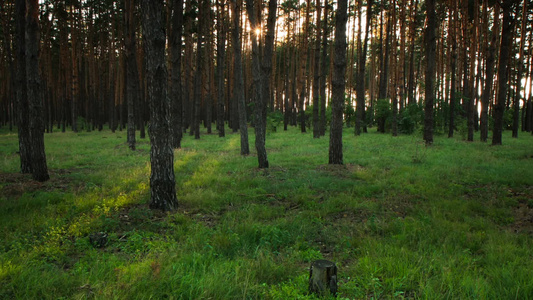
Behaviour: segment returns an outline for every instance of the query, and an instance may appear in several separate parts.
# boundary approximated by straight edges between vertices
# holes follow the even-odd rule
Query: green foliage
[[[400,112],[399,116],[398,127],[399,132],[405,134],[412,134],[416,132],[419,127],[423,122],[424,113],[423,109],[420,105],[416,104],[409,105]]]
[[[376,121],[378,125],[378,131],[383,132],[388,132],[391,128],[391,120],[392,112],[391,105],[388,99],[379,99],[376,104],[375,107],[375,114],[374,116]]]
[[[176,212],[165,213],[149,210],[149,143],[139,139],[138,151],[128,150],[125,133],[104,132],[47,134],[46,139],[47,156],[52,176],[50,182],[35,184],[29,175],[18,175],[17,136],[0,130],[0,299],[166,299],[318,299],[307,293],[309,264],[316,259],[335,260],[339,271],[339,299],[390,299],[413,298],[438,299],[528,299],[533,293],[531,278],[532,256],[531,223],[527,220],[533,206],[530,195],[533,184],[532,135],[511,139],[510,132],[504,132],[504,146],[494,148],[480,142],[466,143],[459,137],[451,139],[437,136],[432,147],[427,147],[414,136],[391,137],[374,131],[355,137],[346,129],[344,166],[327,166],[328,138],[313,139],[292,127],[287,131],[272,133],[267,140],[271,168],[257,170],[255,155],[242,157],[238,151],[239,135],[228,135],[224,140],[215,135],[205,135],[200,141],[185,137],[181,149],[174,152],[179,208]],[[400,117],[406,120],[404,128],[416,130],[421,107],[404,109]],[[108,241],[104,248],[94,248],[88,237],[95,232],[107,232]]]
[[[278,127],[281,125],[284,119],[284,116],[282,112],[278,110],[277,110],[273,112],[268,112],[267,117],[267,131],[272,132],[276,132]]]

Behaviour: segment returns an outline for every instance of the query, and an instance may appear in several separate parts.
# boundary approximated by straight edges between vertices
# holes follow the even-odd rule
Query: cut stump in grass
[[[336,264],[332,262],[327,260],[317,260],[312,263],[310,268],[309,283],[309,292],[320,295],[326,295],[328,290],[331,295],[336,296],[337,290],[337,269]]]

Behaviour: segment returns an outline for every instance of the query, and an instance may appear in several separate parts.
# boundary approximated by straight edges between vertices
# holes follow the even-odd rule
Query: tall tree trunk
[[[16,38],[16,50],[17,64],[16,81],[15,85],[16,89],[16,110],[19,141],[20,164],[22,173],[32,173],[31,141],[29,124],[30,118],[29,112],[27,108],[29,107],[26,82],[27,78],[26,67],[26,41],[25,37],[26,27],[26,22],[25,18],[26,12],[26,4],[25,0],[16,0],[15,5],[15,16],[16,26],[15,30]]]
[[[259,168],[268,168],[269,166],[265,145],[266,125],[266,100],[265,102],[266,95],[261,94],[263,90],[262,86],[263,82],[262,76],[260,51],[258,41],[258,37],[255,33],[255,29],[260,28],[260,7],[256,7],[254,4],[254,0],[246,0],[246,7],[251,28],[252,28],[252,71],[254,96],[253,94],[255,118],[254,121],[256,138],[255,143],[258,159]]]
[[[300,116],[300,128],[302,133],[306,133],[306,118],[304,105],[307,97],[307,90],[306,85],[308,74],[307,64],[308,50],[309,23],[310,17],[310,0],[307,0],[305,21],[304,22],[303,29],[302,42],[300,55],[300,62],[299,81],[299,92],[300,92],[298,104],[298,109]]]
[[[320,57],[321,35],[321,13],[320,0],[316,0],[316,8],[317,12],[316,23],[316,35],[314,57],[314,66],[313,89],[312,91],[313,95],[313,138],[320,138],[319,117],[319,108],[320,102],[319,87],[321,74],[320,65]]]
[[[415,68],[415,59],[414,55],[415,51],[416,26],[417,22],[417,14],[418,0],[411,0],[412,4],[411,11],[411,22],[409,32],[410,30],[410,43],[409,56],[410,54],[409,63],[409,69],[408,92],[408,105],[416,104],[415,89],[416,89]]]
[[[424,139],[427,145],[431,145],[433,142],[433,116],[435,93],[435,81],[436,75],[435,71],[436,45],[436,29],[435,0],[426,0],[427,24],[425,35],[426,55],[426,67],[425,90],[425,107],[424,130]]]
[[[494,20],[490,45],[486,50],[487,56],[485,67],[485,83],[481,101],[480,131],[480,139],[482,142],[486,142],[488,138],[488,116],[490,101],[492,97],[493,93],[494,72],[496,45],[499,38],[499,18],[500,20],[499,6],[495,4],[494,9]],[[488,0],[484,0],[484,7],[488,7]],[[488,20],[488,17],[485,18]]]
[[[522,17],[521,33],[519,53],[518,63],[517,70],[516,91],[514,96],[513,105],[513,118],[512,137],[517,138],[519,129],[520,107],[520,97],[523,72],[524,48],[526,36],[526,25],[528,20],[528,16],[527,12],[528,2],[524,0],[523,4]]]
[[[238,106],[239,126],[241,141],[241,155],[248,155],[250,152],[249,148],[246,106],[244,95],[243,66],[242,68],[242,54],[241,23],[240,25],[241,14],[242,0],[231,0],[233,11],[233,29],[232,33],[234,57],[234,88],[233,97],[235,97]]]
[[[325,135],[326,127],[326,107],[327,99],[326,95],[327,75],[328,74],[327,69],[328,61],[327,63],[328,43],[328,20],[329,0],[324,0],[324,14],[322,35],[322,44],[321,63],[320,70],[321,74],[320,83],[320,135],[323,136]]]
[[[448,137],[451,138],[453,137],[455,128],[455,117],[456,95],[456,81],[457,49],[457,45],[456,38],[457,40],[456,30],[456,26],[458,18],[457,13],[456,0],[451,0],[452,4],[450,11],[450,15],[454,14],[453,15],[453,20],[451,15],[451,32],[450,41],[452,46],[451,61],[451,86],[450,97],[449,116],[449,120]]]
[[[139,101],[137,99],[139,92],[139,81],[137,63],[135,55],[136,54],[136,50],[134,18],[135,4],[134,0],[125,0],[125,10],[124,14],[125,22],[125,36],[126,84],[127,117],[127,141],[130,149],[134,151],[136,147],[135,126],[135,116],[134,111],[135,107]]]
[[[332,82],[332,117],[330,134],[329,153],[329,164],[343,164],[342,134],[343,124],[342,118],[344,107],[345,78],[347,45],[346,38],[347,8],[347,0],[339,0],[338,3],[335,21],[336,22],[335,31],[335,47],[334,66]]]
[[[225,10],[225,0],[217,0],[217,12],[218,16],[217,23],[217,56],[216,79],[215,79],[217,86],[217,128],[220,138],[225,136],[224,112],[225,108],[224,94],[225,82],[224,72],[225,68],[226,33],[225,20],[226,15]]]
[[[265,108],[263,112],[263,119],[266,121],[267,105],[273,97],[273,94],[271,90],[272,72],[273,67],[272,66],[275,34],[277,14],[277,0],[269,0],[269,5],[267,23],[266,32],[264,41],[263,54],[261,62],[262,78],[262,90],[263,104]],[[266,123],[265,124],[265,130],[266,128]],[[273,110],[273,106],[271,109]]]
[[[182,28],[183,24],[183,0],[173,0],[172,29],[170,39],[170,53],[171,73],[170,102],[170,142],[172,147],[176,149],[181,148],[181,141],[183,134],[182,123],[183,113],[181,65]]]
[[[167,95],[167,71],[165,59],[165,43],[166,39],[165,28],[163,21],[164,7],[164,0],[142,0],[143,30],[147,76],[148,100],[150,104],[150,124],[149,129],[151,145],[150,157],[151,165],[150,185],[151,195],[150,209],[173,210],[177,208],[178,202],[176,196],[175,178],[173,166],[173,153],[169,138],[170,131],[168,119],[169,115],[168,109],[169,105]]]
[[[356,115],[355,134],[360,135],[361,131],[364,126],[365,118],[365,79],[366,61],[368,45],[369,31],[372,18],[372,10],[373,0],[368,0],[367,4],[366,19],[366,26],[364,40],[361,45],[361,41],[358,41],[358,45],[362,47],[361,51],[358,51],[359,55],[358,68],[356,83]]]
[[[508,89],[508,67],[512,44],[512,31],[514,22],[511,15],[512,6],[514,1],[512,0],[504,0],[502,4],[503,12],[503,16],[501,38],[498,74],[498,92],[493,111],[494,123],[493,132],[492,145],[502,145],[503,118],[505,101]]]
[[[477,46],[478,40],[477,35],[478,21],[478,0],[474,0],[474,11],[473,18],[474,22],[473,26],[471,25],[471,30],[470,37],[471,41],[470,52],[470,69],[469,71],[470,75],[469,84],[470,88],[467,92],[467,127],[468,132],[467,137],[467,141],[474,141],[474,119],[475,109],[474,105],[475,89],[475,70],[477,51]]]
[[[26,0],[27,9],[26,16],[26,32],[25,36],[26,44],[26,63],[27,85],[27,93],[30,115],[30,121],[31,155],[31,159],[32,179],[42,182],[48,180],[49,176],[46,160],[44,141],[44,134],[43,111],[41,97],[41,82],[39,72],[39,45],[40,41],[39,20],[39,4],[38,0]]]

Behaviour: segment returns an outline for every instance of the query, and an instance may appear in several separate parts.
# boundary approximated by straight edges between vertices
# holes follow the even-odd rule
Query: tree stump
[[[310,268],[309,283],[309,292],[314,293],[319,295],[323,295],[327,294],[328,289],[330,294],[336,297],[337,289],[337,268],[334,262],[323,260],[317,260],[312,263]]]

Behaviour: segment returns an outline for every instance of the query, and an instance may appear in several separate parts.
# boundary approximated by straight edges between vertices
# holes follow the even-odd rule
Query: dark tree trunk
[[[451,10],[454,16],[453,19],[451,33],[452,31],[451,42],[452,46],[451,61],[451,84],[450,97],[449,116],[449,120],[448,137],[451,138],[453,137],[455,128],[455,117],[456,95],[456,75],[457,67],[456,69],[457,61],[457,44],[456,39],[457,37],[455,27],[456,29],[457,15],[457,9],[455,6],[456,2],[453,0],[453,6]]]
[[[27,85],[27,93],[30,115],[30,120],[31,156],[31,166],[33,179],[42,182],[48,180],[49,176],[47,167],[44,142],[44,134],[43,111],[41,96],[41,82],[39,72],[39,45],[40,41],[39,22],[39,4],[38,0],[26,0],[27,7],[26,18],[26,32],[25,36],[26,44],[26,63]]]
[[[495,67],[494,69],[495,59],[496,45],[499,38],[499,6],[496,4],[494,13],[495,21],[493,26],[492,35],[489,48],[486,49],[487,53],[487,57],[485,65],[485,82],[484,89],[482,94],[481,103],[480,128],[480,140],[483,142],[487,142],[488,136],[488,116],[489,106],[490,100],[492,96],[492,91],[494,79],[494,75]],[[484,6],[489,4],[487,0],[486,0]]]
[[[191,128],[191,133],[193,133],[196,139],[200,139],[200,126],[202,95],[202,91],[203,85],[208,83],[204,82],[203,81],[202,71],[203,67],[203,63],[205,52],[205,44],[204,46],[206,30],[205,32],[206,19],[205,15],[209,9],[209,4],[208,0],[199,0],[198,29],[196,61],[196,69],[194,77],[194,91],[193,95],[194,101],[193,110],[194,108],[193,120],[194,118],[193,124]]]
[[[170,101],[170,142],[172,147],[176,149],[181,148],[181,141],[183,134],[182,124],[183,114],[182,94],[181,73],[181,57],[183,14],[183,0],[173,0],[172,29],[170,39],[170,48],[171,74]]]
[[[224,97],[224,90],[225,86],[224,81],[225,60],[226,60],[225,54],[226,30],[224,21],[226,16],[225,11],[225,0],[217,0],[217,11],[218,15],[217,26],[217,56],[216,79],[215,79],[217,86],[217,129],[220,137],[224,137],[225,135],[224,112],[225,108]]]
[[[271,89],[272,67],[273,54],[275,33],[275,28],[277,16],[277,0],[269,0],[269,5],[267,23],[263,52],[261,69],[262,73],[262,82],[261,86],[262,90],[262,100],[264,108],[263,113],[263,119],[265,123],[265,131],[266,129],[266,123],[267,105],[273,97]]]
[[[516,90],[513,101],[513,118],[512,137],[516,138],[518,137],[520,113],[520,95],[523,73],[524,46],[526,37],[526,25],[528,16],[527,13],[528,2],[524,0],[523,4],[521,34],[517,71]]]
[[[126,90],[127,112],[127,141],[130,149],[134,151],[136,146],[135,127],[135,117],[134,113],[135,107],[139,101],[137,100],[139,92],[139,81],[137,63],[135,55],[136,54],[136,50],[134,18],[135,4],[134,0],[125,0],[125,10],[124,14],[125,20],[125,33],[126,77]]]
[[[330,134],[329,153],[329,164],[343,164],[342,137],[344,103],[345,81],[346,59],[347,46],[346,37],[347,7],[347,0],[339,0],[336,15],[334,61],[334,66],[332,82],[332,117]]]
[[[240,25],[242,0],[231,0],[233,7],[233,29],[232,33],[234,57],[234,86],[233,97],[235,97],[238,106],[239,126],[241,141],[241,155],[248,155],[250,152],[249,147],[247,118],[246,107],[244,95],[243,66],[242,68],[242,49],[241,51],[242,43]]]
[[[323,136],[325,135],[326,127],[326,105],[327,101],[326,96],[327,70],[328,61],[327,63],[328,44],[328,18],[329,0],[325,0],[324,7],[324,14],[322,34],[322,46],[321,63],[320,70],[321,74],[320,83],[320,135]]]
[[[358,64],[358,69],[356,81],[356,115],[355,134],[360,135],[361,131],[364,126],[365,114],[365,77],[366,61],[368,45],[369,31],[372,18],[372,10],[373,0],[369,0],[367,3],[366,22],[366,27],[364,41],[363,41]],[[359,41],[357,45],[362,45]]]
[[[433,116],[435,93],[435,81],[436,75],[435,71],[436,51],[436,34],[435,32],[437,28],[435,10],[435,0],[426,0],[427,22],[427,26],[425,34],[426,54],[426,67],[425,90],[425,107],[424,130],[424,139],[427,145],[431,145],[433,142]]]
[[[513,20],[511,14],[513,0],[505,0],[502,5],[503,11],[503,15],[500,50],[498,74],[498,92],[493,111],[494,122],[492,142],[492,145],[501,145],[502,141],[503,121],[504,107],[508,89],[508,67],[512,43],[512,34]]]
[[[410,39],[411,39],[410,43],[409,56],[410,54],[409,63],[409,69],[408,90],[408,105],[416,104],[415,91],[416,84],[415,83],[416,79],[415,78],[415,59],[414,55],[415,51],[416,27],[418,0],[414,0],[414,4],[412,6],[412,18],[410,26]]]
[[[151,162],[150,188],[151,192],[150,209],[171,210],[176,209],[178,204],[176,196],[175,178],[173,166],[173,152],[169,139],[170,131],[168,119],[169,115],[168,110],[169,106],[167,96],[167,71],[165,59],[165,26],[163,22],[164,8],[164,0],[142,0],[143,30],[147,78],[148,99],[150,106],[150,121],[149,132],[151,144],[150,158]]]
[[[320,0],[316,0],[317,16],[315,49],[314,50],[314,67],[313,90],[312,89],[313,97],[313,138],[320,138],[319,117],[319,108],[320,102],[319,87],[321,74],[320,71],[320,52],[321,40],[320,29],[321,15]]]
[[[265,145],[266,125],[266,95],[262,95],[263,90],[262,85],[264,81],[262,78],[263,74],[261,70],[261,61],[260,52],[257,35],[252,31],[252,65],[253,87],[254,110],[255,116],[254,122],[256,139],[255,138],[255,143],[258,159],[258,168],[268,168],[269,166]],[[246,0],[246,6],[250,23],[252,29],[258,28],[260,23],[260,19],[257,13],[258,11],[258,7],[254,7],[254,0]]]
[[[26,82],[27,78],[26,73],[26,39],[25,41],[26,23],[25,17],[26,13],[26,5],[25,0],[17,0],[15,3],[16,37],[17,73],[16,71],[16,105],[15,109],[17,117],[17,122],[19,141],[19,148],[21,168],[21,173],[32,173],[31,158],[31,143],[29,123],[30,119],[28,108],[29,106],[27,95],[27,86]]]

